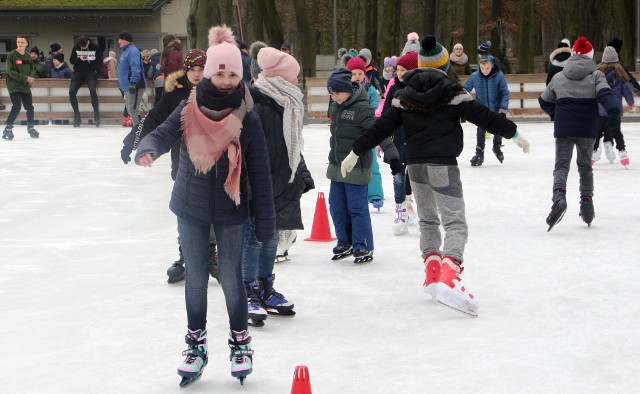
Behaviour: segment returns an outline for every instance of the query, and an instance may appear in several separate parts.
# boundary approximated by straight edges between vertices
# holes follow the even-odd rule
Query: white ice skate
[[[437,291],[436,298],[437,303],[451,308],[459,312],[472,316],[477,317],[479,305],[472,294],[467,291],[461,283],[460,275],[463,269],[456,264],[451,257],[445,256],[442,261],[442,267],[438,281],[436,291]]]
[[[276,262],[281,262],[289,260],[288,255],[288,250],[296,240],[297,236],[297,230],[280,230],[280,236],[279,241],[277,247],[276,258]]]
[[[406,198],[403,204],[405,206],[407,218],[407,223],[411,225],[414,224],[417,218],[417,214],[416,214],[412,205],[413,200],[410,198]]]
[[[396,211],[397,216],[394,220],[393,229],[394,235],[398,236],[403,235],[408,233],[407,217],[406,213],[406,209],[403,202],[403,204],[396,204],[395,213]]]
[[[613,163],[616,157],[615,151],[614,151],[613,147],[612,142],[606,140],[603,144],[606,158],[608,159],[611,164]]]
[[[628,168],[630,161],[628,154],[626,150],[620,150],[618,156],[620,160],[620,164],[624,166],[626,168]]]
[[[597,150],[594,150],[592,154],[592,158],[591,162],[592,166],[599,160],[600,160],[602,151],[602,146],[599,146]]]

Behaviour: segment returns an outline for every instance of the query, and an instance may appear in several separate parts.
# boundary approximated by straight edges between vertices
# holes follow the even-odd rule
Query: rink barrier
[[[509,107],[510,117],[517,118],[540,118],[540,120],[547,120],[550,118],[539,108],[538,98],[544,91],[546,87],[546,81],[547,73],[543,74],[506,74],[506,80],[510,94]],[[306,78],[305,84],[306,88],[306,114],[308,118],[327,118],[327,112],[329,101],[329,96],[327,92],[326,83],[327,78]],[[625,118],[629,120],[640,121],[640,112],[627,112],[627,108],[624,104],[625,112]],[[463,86],[469,76],[460,76],[460,81]],[[638,78],[637,74],[633,73],[636,78]]]
[[[67,124],[73,120],[73,111],[70,104],[68,94],[70,79],[36,79],[32,86],[33,102],[36,122],[40,124],[48,122]],[[115,121],[120,122],[125,104],[119,89],[117,79],[97,79],[97,92],[100,105],[101,122]],[[88,89],[84,83],[77,93],[78,101],[82,119],[86,122],[93,120],[93,109]],[[11,103],[6,85],[6,79],[2,78],[0,82],[0,103],[4,104],[6,108],[0,112],[0,121],[5,121],[11,108]],[[153,106],[154,96],[154,90],[152,81],[148,81],[146,91],[148,98],[147,110]],[[19,121],[25,120],[27,116],[23,108],[18,117]],[[147,113],[142,110],[142,114]]]

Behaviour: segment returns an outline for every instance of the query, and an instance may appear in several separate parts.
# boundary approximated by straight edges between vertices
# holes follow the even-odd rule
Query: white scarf
[[[293,182],[300,161],[301,153],[304,144],[302,133],[304,112],[304,108],[302,100],[303,95],[300,89],[296,86],[279,76],[273,77],[266,77],[261,72],[254,84],[261,92],[270,97],[279,105],[284,108],[283,115],[283,134],[288,152],[289,163],[292,173],[289,183]]]

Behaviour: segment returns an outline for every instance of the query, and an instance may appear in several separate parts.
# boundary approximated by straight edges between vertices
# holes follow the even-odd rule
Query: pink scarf
[[[189,156],[196,169],[196,173],[208,173],[226,150],[229,161],[229,168],[226,180],[224,184],[224,189],[236,205],[240,205],[240,193],[239,189],[242,159],[241,148],[239,138],[242,128],[242,122],[246,113],[252,109],[253,103],[250,93],[245,86],[245,97],[239,108],[229,108],[219,111],[212,110],[205,107],[198,108],[196,100],[196,86],[192,91],[181,115],[181,121],[184,132],[184,138]]]

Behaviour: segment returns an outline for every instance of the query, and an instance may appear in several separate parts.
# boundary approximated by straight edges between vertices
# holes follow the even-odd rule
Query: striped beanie
[[[449,52],[437,41],[435,36],[429,35],[422,40],[421,47],[418,58],[418,67],[423,68],[437,68],[447,72],[449,66]]]

